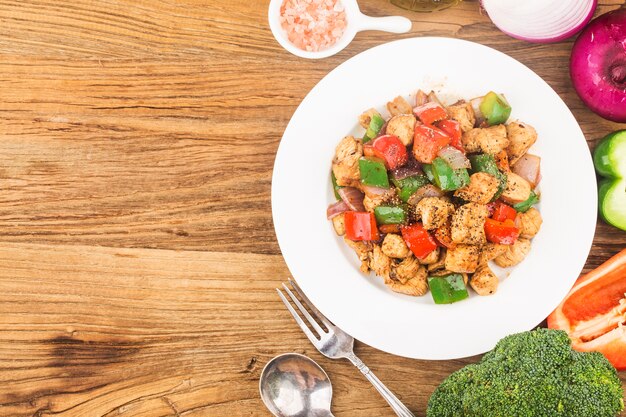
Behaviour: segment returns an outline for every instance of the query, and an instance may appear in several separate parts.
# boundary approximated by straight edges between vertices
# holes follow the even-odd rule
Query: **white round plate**
[[[559,96],[535,73],[511,57],[485,46],[465,41],[445,38],[412,38],[393,42],[370,49],[346,61],[323,78],[300,104],[287,127],[278,150],[273,173],[272,192],[273,219],[280,248],[292,275],[317,308],[337,325],[357,339],[378,349],[401,356],[424,359],[452,359],[479,354],[492,349],[497,341],[508,334],[528,330],[539,324],[560,302],[581,272],[590,249],[595,229],[597,196],[594,171],[587,143],[574,117]],[[326,207],[334,201],[330,179],[331,161],[336,145],[347,134],[364,134],[356,119],[365,110],[373,106],[383,111],[386,102],[397,96],[413,94],[419,88],[427,91],[433,89],[445,103],[480,96],[491,90],[504,93],[513,109],[511,120],[518,119],[535,127],[540,137],[531,151],[542,157],[541,212],[544,221],[541,231],[533,240],[530,254],[502,280],[496,294],[484,298],[472,293],[469,299],[450,305],[435,305],[430,294],[420,297],[405,296],[388,290],[380,277],[361,275],[357,256],[334,232],[331,223],[326,218]]]

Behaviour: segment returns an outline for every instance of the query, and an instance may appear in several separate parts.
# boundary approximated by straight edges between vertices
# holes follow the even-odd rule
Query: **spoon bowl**
[[[305,417],[309,416],[322,417],[333,417],[330,410],[332,394],[332,386],[327,374],[316,362],[306,356],[295,353],[287,353],[274,358],[267,363],[261,374],[259,385],[261,398],[268,409],[277,417]]]
[[[282,27],[280,21],[280,10],[283,0],[271,0],[269,5],[268,16],[270,28],[274,36],[281,46],[291,53],[299,57],[313,59],[318,59],[331,56],[339,52],[349,45],[358,32],[366,30],[375,30],[396,33],[405,33],[411,30],[412,23],[409,19],[399,16],[377,17],[367,16],[360,11],[358,4],[356,0],[341,0],[345,10],[347,25],[342,37],[337,40],[333,45],[326,49],[319,51],[306,51],[299,48],[290,42],[285,31]]]

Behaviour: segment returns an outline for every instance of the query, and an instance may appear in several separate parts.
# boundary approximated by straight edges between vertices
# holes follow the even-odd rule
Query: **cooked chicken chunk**
[[[478,265],[478,262],[480,250],[478,246],[470,245],[458,245],[456,248],[448,250],[445,261],[445,269],[454,272],[463,273],[461,272],[471,273],[475,271]]]
[[[413,278],[427,275],[425,267],[419,263],[419,261],[412,254],[404,259],[400,262],[392,266],[393,271],[392,276],[397,280],[404,284],[407,281]]]
[[[377,115],[382,118],[380,114],[376,109],[372,108],[366,111],[359,116],[359,123],[363,128],[368,129],[371,121],[371,118],[375,115]]]
[[[471,202],[458,208],[452,216],[451,228],[452,240],[455,243],[475,245],[481,245],[485,243],[486,239],[484,229],[484,225],[485,221],[488,216],[488,211],[485,205]]]
[[[445,248],[441,248],[440,251],[439,257],[437,261],[437,262],[429,264],[427,268],[429,272],[434,271],[445,268],[445,261],[447,253],[447,251]]]
[[[369,266],[371,270],[375,272],[375,274],[384,278],[387,279],[389,278],[391,270],[391,259],[384,253],[379,245],[374,245],[372,252],[369,253]]]
[[[510,171],[507,175],[507,183],[506,188],[500,197],[506,202],[512,204],[516,204],[527,200],[530,196],[531,190],[531,186],[529,182],[520,176]]]
[[[363,155],[362,143],[351,136],[346,136],[341,141],[336,148],[335,156],[332,163],[332,169],[338,185],[343,186],[358,186],[360,178],[359,160]]]
[[[363,203],[365,208],[367,212],[373,212],[375,208],[395,197],[396,193],[395,188],[391,188],[383,193],[373,193],[369,191],[370,189],[362,186],[365,195]]]
[[[432,230],[444,226],[454,211],[454,205],[445,199],[436,197],[428,197],[423,199],[416,205],[416,214],[421,220],[425,229]]]
[[[449,220],[448,222],[434,231],[435,238],[443,245],[448,248],[453,248],[456,244],[452,241],[451,230],[451,225]]]
[[[531,248],[530,240],[519,238],[513,245],[509,245],[506,251],[501,255],[495,258],[495,262],[498,266],[503,267],[508,267],[516,265],[520,263],[526,256],[529,252]]]
[[[386,278],[385,283],[392,291],[412,296],[423,296],[428,290],[427,273],[424,267],[420,267],[414,275],[403,282],[399,280],[387,279]],[[406,261],[411,258],[407,258]]]
[[[506,127],[507,133],[509,139],[509,143],[507,149],[510,164],[514,165],[520,157],[524,155],[537,140],[537,132],[532,126],[518,121],[510,122]]]
[[[440,249],[436,248],[425,257],[421,259],[419,259],[419,262],[424,265],[428,265],[436,263],[439,259]]]
[[[342,213],[332,218],[332,221],[334,229],[338,236],[343,236],[345,233],[345,217],[344,213]]]
[[[353,241],[348,239],[344,237],[345,243],[355,251],[358,257],[361,262],[360,270],[364,273],[368,273],[370,270],[369,265],[370,249],[370,245],[362,241]]]
[[[479,258],[479,265],[484,264],[494,259],[502,254],[507,250],[508,246],[506,245],[494,243],[489,242],[481,248],[481,252]]]
[[[395,98],[394,97],[393,101],[387,103],[386,107],[391,115],[395,116],[403,114],[412,114],[413,109],[409,103],[401,96],[399,96]]]
[[[395,234],[387,234],[384,239],[381,247],[384,254],[392,258],[405,258],[411,254],[411,252],[407,246],[404,240],[401,235]]]
[[[497,125],[485,128],[475,128],[464,133],[461,139],[461,141],[466,151],[470,153],[482,151],[486,153],[495,154],[506,148],[509,144],[506,128],[504,125]]]
[[[475,114],[470,102],[460,101],[446,108],[448,112],[450,118],[459,122],[462,132],[467,132],[473,129],[476,121]]]
[[[492,200],[498,189],[500,181],[491,175],[483,172],[478,172],[471,175],[469,184],[465,187],[459,189],[454,193],[454,197],[458,197],[464,200],[474,202],[481,204],[487,204]]]
[[[413,143],[414,132],[415,128],[416,120],[415,116],[411,114],[405,114],[392,117],[389,121],[387,125],[386,132],[388,134],[397,136],[406,147]]]
[[[478,267],[476,271],[472,276],[470,281],[470,285],[474,290],[478,294],[482,296],[490,295],[496,292],[498,285],[498,278],[489,267],[486,263]]]
[[[533,238],[538,232],[542,224],[542,218],[540,212],[534,208],[530,208],[527,212],[523,213],[518,213],[516,220],[516,224],[520,231],[520,237],[524,238],[529,239]]]

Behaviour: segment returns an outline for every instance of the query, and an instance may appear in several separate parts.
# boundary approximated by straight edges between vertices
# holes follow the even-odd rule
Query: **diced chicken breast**
[[[377,115],[382,118],[380,114],[376,109],[372,108],[366,111],[359,116],[359,123],[363,128],[368,129],[371,121],[371,118],[375,115]]]
[[[507,250],[508,246],[506,245],[494,243],[489,242],[481,248],[481,252],[479,258],[479,264],[485,264],[490,261],[494,259],[502,254]]]
[[[428,289],[427,277],[427,273],[424,267],[421,267],[415,275],[403,282],[391,279],[385,281],[385,283],[392,291],[412,296],[421,296],[427,293]]]
[[[494,197],[499,187],[500,181],[491,175],[483,172],[477,172],[470,176],[470,183],[466,186],[455,191],[454,196],[467,201],[475,202],[481,204],[488,204]]]
[[[445,269],[453,272],[464,273],[471,273],[475,271],[478,266],[478,262],[480,250],[478,246],[470,245],[458,245],[453,249],[448,250],[445,260]]]
[[[355,251],[358,257],[361,262],[361,266],[360,268],[361,272],[366,273],[370,271],[369,265],[369,261],[371,249],[371,245],[362,241],[353,241],[348,239],[344,237],[345,243]]]
[[[402,261],[392,266],[392,276],[397,280],[404,284],[407,281],[413,278],[421,276],[426,274],[426,270],[424,266],[420,264],[418,260],[412,255],[410,255],[402,260]]]
[[[439,270],[445,268],[445,261],[447,253],[447,250],[444,248],[440,248],[440,253],[437,262],[428,265],[427,268],[429,272]]]
[[[430,230],[436,229],[445,225],[454,211],[454,205],[445,199],[436,197],[423,198],[416,206],[416,214],[421,220],[425,229]]]
[[[371,270],[375,272],[375,274],[384,278],[385,280],[389,278],[391,270],[391,258],[384,254],[380,246],[378,245],[374,245],[373,250],[369,255],[369,266]]]
[[[494,262],[501,267],[508,267],[516,265],[523,261],[526,256],[530,252],[531,246],[530,240],[521,238],[520,238],[512,245],[508,245],[507,249],[504,253],[499,256],[495,258]]]
[[[517,226],[520,230],[520,237],[524,238],[529,239],[533,238],[538,232],[542,224],[542,219],[541,215],[539,211],[533,207],[524,213],[518,213],[515,221]]]
[[[461,130],[465,133],[473,129],[476,122],[475,114],[470,102],[460,101],[446,108],[450,118],[460,123]]]
[[[493,272],[487,264],[483,264],[478,267],[476,271],[472,276],[470,281],[470,285],[478,295],[485,296],[490,295],[496,292],[498,285],[498,278]]]
[[[413,107],[401,96],[399,96],[395,98],[394,97],[393,101],[387,103],[386,107],[391,115],[395,116],[403,114],[412,114]]]
[[[343,236],[345,233],[345,217],[344,213],[342,213],[332,218],[332,221],[334,229],[338,236]]]
[[[515,121],[508,124],[506,127],[509,143],[507,149],[510,164],[514,165],[520,157],[524,155],[537,140],[537,132],[532,126],[518,121]]]
[[[360,182],[359,160],[363,155],[362,143],[351,136],[346,136],[341,141],[336,148],[335,155],[332,164],[332,169],[338,185],[343,186],[358,186]]]
[[[507,148],[509,144],[506,128],[504,125],[496,125],[485,128],[475,128],[464,133],[461,140],[463,145],[467,152],[482,152],[491,154],[495,154]]]
[[[488,216],[487,206],[476,203],[470,202],[458,208],[455,212],[452,217],[451,227],[452,241],[458,244],[481,245],[486,243],[486,239],[484,229],[484,225],[485,221]]]
[[[510,171],[507,175],[507,183],[506,188],[500,197],[506,202],[512,204],[516,204],[525,201],[529,198],[532,189],[530,183],[520,176]]]
[[[440,248],[436,248],[425,257],[421,259],[419,259],[419,262],[424,265],[428,265],[436,263],[439,260]]]
[[[406,147],[413,143],[414,133],[415,128],[416,120],[415,116],[411,114],[405,114],[392,117],[389,121],[387,125],[386,132],[388,134],[397,136]]]
[[[384,254],[392,258],[398,258],[402,259],[405,258],[411,254],[411,252],[407,246],[402,236],[395,234],[387,234],[384,239],[381,247]]]

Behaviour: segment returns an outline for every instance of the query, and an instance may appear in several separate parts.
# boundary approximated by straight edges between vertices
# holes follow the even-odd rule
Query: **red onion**
[[[470,104],[471,104],[475,115],[476,121],[475,126],[481,124],[483,120],[484,122],[484,117],[480,109],[480,105],[482,102],[484,98],[484,96],[480,96],[482,97],[477,97],[470,100]]]
[[[481,0],[482,6],[494,24],[505,33],[515,38],[532,42],[544,43],[555,42],[571,37],[583,28],[592,18],[597,5],[597,0]]]
[[[575,89],[582,100],[590,109],[605,118],[617,122],[626,122],[626,9],[618,9],[603,15],[594,20],[580,35],[573,46],[570,64],[570,72]]]
[[[524,154],[512,167],[512,171],[516,174],[525,179],[530,183],[533,188],[539,183],[540,179],[540,166],[541,158],[535,155],[529,154]]]
[[[327,209],[327,219],[329,220],[337,216],[338,215],[351,210],[348,206],[344,201],[340,200],[335,203],[330,205]]]
[[[429,184],[419,188],[416,192],[409,197],[408,203],[412,205],[417,205],[422,199],[430,197],[443,197],[444,195],[443,191],[433,185]]]
[[[471,164],[468,158],[459,150],[451,146],[447,146],[438,151],[438,156],[445,160],[453,169],[471,168]]]
[[[364,204],[363,206],[364,194],[359,189],[352,187],[343,187],[338,190],[338,193],[342,199],[343,202],[348,206],[351,211],[358,211],[360,212],[365,211]]]
[[[411,166],[404,166],[396,169],[391,172],[392,177],[397,180],[402,180],[408,177],[424,174],[422,170],[418,165],[413,165]]]
[[[370,186],[362,185],[361,187],[366,196],[370,198],[374,198],[387,195],[390,191],[389,189]]]

